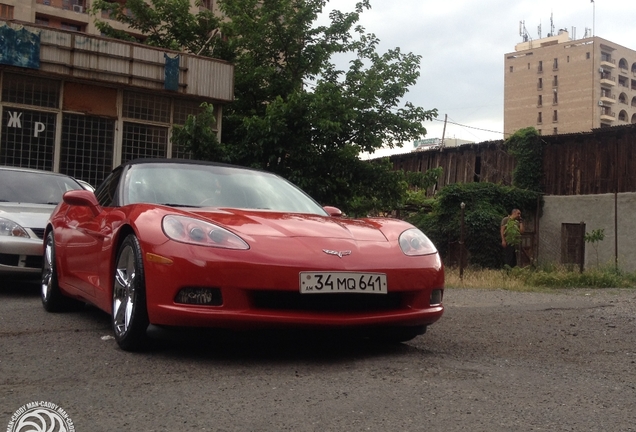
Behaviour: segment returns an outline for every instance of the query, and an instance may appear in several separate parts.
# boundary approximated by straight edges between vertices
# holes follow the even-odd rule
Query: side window
[[[95,192],[96,197],[100,205],[104,207],[113,207],[118,205],[117,192],[118,187],[120,178],[122,174],[123,170],[120,168],[110,174],[100,185]]]

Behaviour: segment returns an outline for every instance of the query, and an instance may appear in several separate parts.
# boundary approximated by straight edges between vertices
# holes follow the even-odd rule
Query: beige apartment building
[[[219,60],[100,36],[87,12],[88,0],[0,0],[0,110],[2,114],[0,133],[0,165],[28,167],[64,173],[97,185],[116,166],[125,161],[142,157],[190,157],[185,151],[171,142],[173,125],[185,124],[188,115],[200,112],[202,102],[212,104],[215,112],[217,137],[221,136],[223,107],[233,100],[234,69],[232,64]]]
[[[573,41],[566,30],[561,30],[557,35],[516,44],[515,52],[505,54],[504,103],[504,133],[510,134],[522,128],[533,126],[545,135],[588,131],[597,128],[636,123],[636,51],[627,48],[599,37],[590,37]]]
[[[99,30],[94,26],[94,21],[87,11],[90,6],[90,0],[0,0],[0,19],[13,20],[37,24],[59,29],[76,31],[99,36]],[[115,21],[109,20],[110,24],[115,28],[127,31],[134,36],[143,37],[122,24]],[[203,0],[200,7],[219,12],[215,0]],[[196,13],[199,8],[194,0],[190,0],[192,13]],[[108,15],[104,12],[99,18],[103,20],[108,20]],[[124,0],[113,0],[122,4]]]

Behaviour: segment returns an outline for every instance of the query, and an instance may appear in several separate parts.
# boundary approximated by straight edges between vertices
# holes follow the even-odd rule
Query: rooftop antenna
[[[538,26],[538,36],[540,40],[542,36],[541,37],[542,32],[541,23]]]
[[[555,28],[553,22],[553,14],[551,11],[550,24],[550,34],[548,36],[550,37],[555,35]]]
[[[519,35],[522,36],[523,40],[523,42],[527,42],[531,39],[528,32],[527,31],[525,25],[525,21],[520,21],[519,24]]]
[[[593,20],[592,33],[592,37],[596,36],[595,35],[594,33],[595,21],[595,4],[594,0],[591,0],[591,2],[593,6]]]

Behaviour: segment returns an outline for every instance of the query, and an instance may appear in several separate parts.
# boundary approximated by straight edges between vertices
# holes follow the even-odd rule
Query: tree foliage
[[[218,35],[220,19],[209,10],[204,8],[198,8],[194,14],[189,0],[151,0],[150,5],[144,0],[128,0],[124,2],[112,0],[93,0],[90,12],[96,19],[95,24],[102,34],[109,37],[131,41],[139,41],[127,32],[112,26],[109,21],[105,21],[101,18],[103,13],[113,20],[123,23],[144,35],[142,42],[149,45],[163,48],[208,56],[212,56],[219,41]]]
[[[187,0],[149,0],[150,8],[141,0],[127,0],[126,5],[133,14],[105,0],[95,0],[93,12],[103,9],[112,10],[116,18],[147,35],[146,42],[159,46],[212,56],[230,61],[235,65],[235,101],[225,107],[222,134],[226,160],[232,163],[265,169],[280,174],[298,185],[323,204],[337,205],[349,213],[359,214],[387,209],[402,204],[411,181],[425,181],[394,170],[388,160],[369,162],[359,159],[362,152],[372,153],[384,146],[400,146],[427,134],[422,122],[436,117],[437,111],[417,107],[405,100],[408,89],[419,78],[420,56],[402,52],[398,47],[379,54],[377,37],[357,25],[361,14],[370,7],[369,0],[361,0],[352,12],[331,11],[328,22],[318,25],[318,18],[328,3],[324,0],[219,0],[218,4],[225,18],[221,23],[204,11],[193,14],[186,7]],[[350,58],[348,70],[341,70],[333,60],[336,56]],[[99,27],[106,35],[122,36],[103,22]],[[224,38],[213,38],[213,27],[217,24]]]
[[[183,126],[173,125],[172,143],[187,152],[191,153],[192,157],[197,160],[228,162],[229,160],[227,147],[219,142],[215,129],[216,121],[214,114],[214,108],[212,104],[205,103],[201,104],[202,112],[195,116],[190,115]]]
[[[515,157],[516,161],[516,166],[513,172],[513,185],[520,188],[538,192],[542,191],[541,181],[543,176],[543,142],[538,131],[533,127],[529,127],[517,131],[505,141],[505,146],[509,154]]]

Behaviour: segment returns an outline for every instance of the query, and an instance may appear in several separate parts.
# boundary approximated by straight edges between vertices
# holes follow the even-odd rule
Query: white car
[[[45,226],[53,210],[62,199],[62,195],[69,190],[84,189],[73,177],[46,171],[14,167],[0,166],[0,274],[4,277],[16,277],[39,278],[42,270],[43,236]]]

